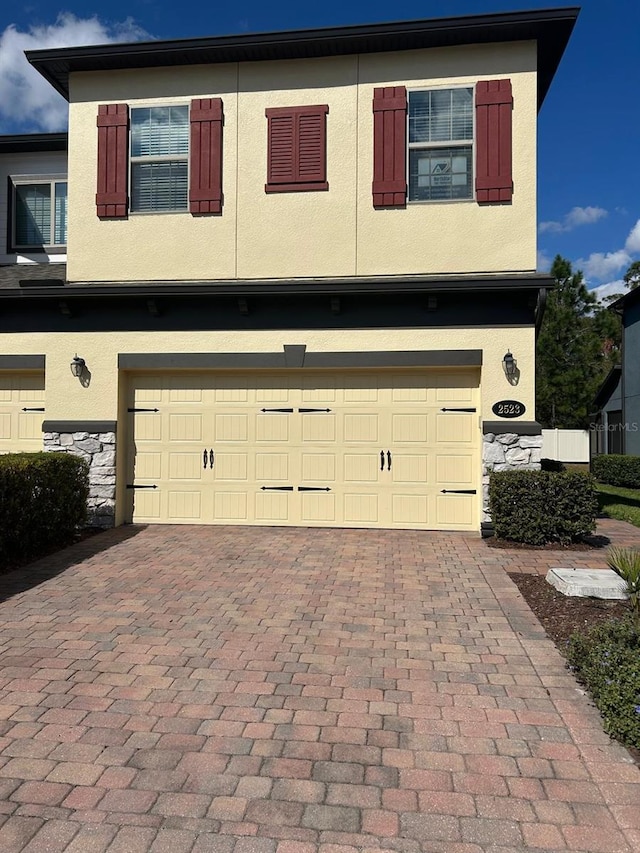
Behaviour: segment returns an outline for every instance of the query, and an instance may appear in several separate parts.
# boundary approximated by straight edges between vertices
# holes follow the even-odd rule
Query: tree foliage
[[[602,306],[587,288],[581,271],[573,271],[571,262],[557,254],[551,268],[551,274],[555,280],[555,287],[548,294],[546,309],[537,345],[536,374],[536,418],[546,428],[575,429],[588,427],[596,392],[609,371],[619,360],[620,324],[616,315]]]
[[[640,261],[633,261],[624,276],[624,280],[626,287],[630,290],[637,288],[640,284]]]

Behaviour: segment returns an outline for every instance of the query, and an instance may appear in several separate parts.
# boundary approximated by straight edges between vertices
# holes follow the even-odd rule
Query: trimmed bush
[[[588,474],[580,472],[554,472],[523,470],[494,472],[491,476],[489,497],[490,509],[496,535],[500,538],[532,545],[543,545],[551,543],[567,544],[593,532],[598,511],[598,502],[593,478]]]
[[[88,492],[88,465],[75,455],[63,453],[21,453],[0,456],[0,567],[38,557],[55,547],[61,547],[73,541],[75,531],[85,523]]]
[[[636,489],[640,489],[640,456],[632,456],[612,454],[604,454],[593,457],[591,464],[591,471],[598,480],[609,485]]]
[[[630,619],[606,622],[595,627],[583,634],[574,634],[569,641],[568,658],[577,678],[590,692],[603,718],[605,731],[613,737],[628,745],[640,748],[640,647],[640,633]]]

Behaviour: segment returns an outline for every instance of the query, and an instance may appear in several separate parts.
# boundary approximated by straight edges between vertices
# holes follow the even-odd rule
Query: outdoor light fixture
[[[511,379],[516,376],[517,372],[517,362],[510,351],[507,351],[503,359],[503,366],[505,374],[508,379]]]
[[[71,372],[74,377],[79,378],[82,376],[86,366],[85,360],[76,354],[72,360],[70,364],[70,368]]]

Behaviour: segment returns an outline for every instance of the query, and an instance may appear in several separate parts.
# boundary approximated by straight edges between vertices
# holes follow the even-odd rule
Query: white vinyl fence
[[[587,430],[557,430],[542,430],[543,442],[542,457],[563,462],[574,463],[589,463],[590,457],[589,434]]]

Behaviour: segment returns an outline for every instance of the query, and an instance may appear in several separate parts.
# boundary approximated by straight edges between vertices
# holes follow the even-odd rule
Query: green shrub
[[[532,545],[544,545],[549,543],[568,544],[594,531],[598,505],[593,478],[589,474],[578,472],[554,472],[523,470],[495,472],[491,475],[489,497],[491,514],[496,535],[500,538]]]
[[[640,488],[640,456],[632,456],[611,454],[607,455],[603,454],[593,457],[591,464],[591,470],[593,474],[599,481],[610,485],[636,489]]]
[[[85,523],[88,491],[88,466],[84,461],[73,455],[64,453],[21,453],[0,456],[0,567],[38,557],[54,547],[62,546],[72,541],[76,530]]]
[[[636,628],[640,633],[640,551],[621,548],[611,548],[607,560],[608,565],[625,583],[632,615]]]
[[[574,634],[568,643],[568,659],[578,679],[590,692],[604,720],[604,727],[608,734],[628,745],[640,748],[640,647],[640,633],[630,620],[614,620],[600,624],[584,634]]]

